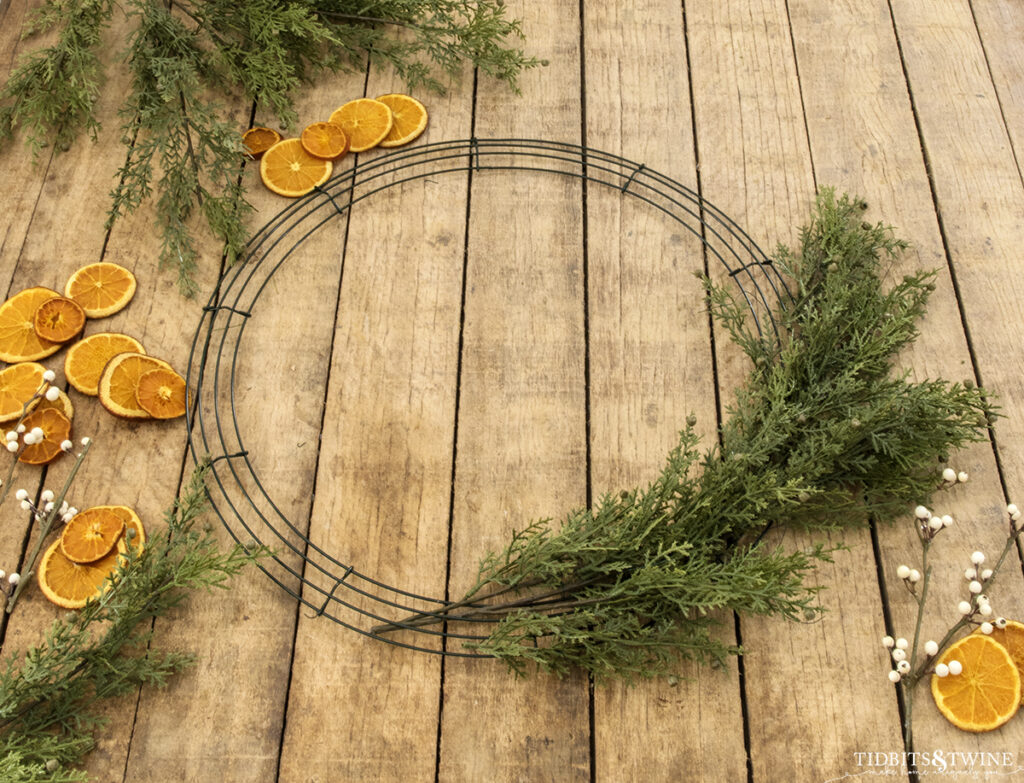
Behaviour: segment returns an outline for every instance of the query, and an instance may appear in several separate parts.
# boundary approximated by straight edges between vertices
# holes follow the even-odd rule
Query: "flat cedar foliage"
[[[936,380],[914,381],[894,366],[897,355],[913,341],[933,283],[934,273],[910,274],[887,288],[882,281],[905,246],[886,226],[864,224],[862,203],[824,189],[796,253],[780,247],[774,260],[790,286],[773,314],[779,333],[760,335],[750,328],[750,310],[731,290],[706,283],[712,313],[751,360],[752,369],[721,426],[719,443],[701,452],[690,418],[660,475],[645,489],[606,495],[594,507],[574,510],[558,525],[544,519],[515,534],[507,548],[484,558],[476,586],[444,612],[416,615],[376,629],[379,634],[446,621],[495,619],[489,637],[470,648],[499,657],[520,673],[539,667],[561,674],[580,667],[598,677],[631,679],[673,673],[680,658],[717,662],[738,651],[711,633],[725,611],[812,620],[821,610],[812,577],[816,562],[829,559],[832,550],[823,545],[791,553],[764,544],[761,537],[769,527],[794,526],[813,531],[835,531],[893,518],[926,501],[941,483],[944,456],[966,443],[986,438],[992,411],[978,387]]]
[[[297,125],[294,98],[304,85],[333,72],[366,68],[368,61],[391,66],[409,90],[443,90],[443,76],[457,73],[466,62],[515,88],[519,72],[541,63],[507,42],[522,39],[518,21],[507,19],[502,0],[123,0],[46,0],[30,19],[24,35],[47,34],[48,43],[21,55],[0,93],[0,147],[21,131],[36,155],[45,145],[65,149],[84,131],[96,139],[101,130],[95,109],[112,67],[126,72],[111,89],[124,90],[119,135],[130,152],[114,180],[108,223],[152,200],[161,241],[160,262],[177,271],[181,291],[194,295],[198,253],[192,225],[195,214],[200,214],[214,235],[224,242],[228,263],[239,255],[249,234],[244,221],[249,210],[241,177],[243,120],[228,118],[226,107],[246,99],[290,129]]]
[[[149,537],[141,553],[130,547],[112,579],[113,587],[78,611],[68,612],[50,626],[43,641],[22,654],[10,654],[0,661],[0,782],[87,781],[87,774],[74,766],[95,744],[94,734],[105,725],[100,702],[107,698],[135,694],[141,685],[164,686],[170,676],[194,663],[193,655],[150,648],[154,620],[182,603],[196,589],[226,588],[228,580],[264,551],[247,551],[238,545],[225,550],[200,520],[206,505],[205,465],[196,470],[178,502],[165,515],[166,526]]]

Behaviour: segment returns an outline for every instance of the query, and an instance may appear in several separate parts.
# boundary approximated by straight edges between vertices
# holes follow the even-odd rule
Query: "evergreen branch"
[[[809,621],[819,615],[818,587],[810,583],[815,563],[829,559],[833,550],[821,545],[790,554],[756,543],[767,526],[795,526],[814,531],[842,530],[873,518],[886,521],[929,496],[940,483],[941,464],[950,450],[985,438],[993,411],[978,388],[936,380],[913,382],[894,366],[898,354],[913,342],[935,277],[930,272],[908,275],[886,288],[881,280],[905,246],[888,228],[862,223],[860,203],[822,191],[812,221],[802,233],[799,252],[780,249],[777,263],[789,278],[795,299],[782,302],[773,316],[781,331],[778,340],[749,330],[746,305],[730,293],[707,282],[712,311],[754,365],[721,429],[721,445],[700,453],[692,416],[662,471],[646,490],[604,496],[595,508],[570,511],[558,527],[544,519],[515,534],[505,550],[488,555],[468,596],[441,610],[375,629],[377,633],[440,622],[497,620],[486,638],[468,647],[503,659],[518,673],[534,665],[561,674],[579,666],[597,676],[644,677],[668,673],[680,657],[713,662],[737,651],[712,635],[716,616],[727,610]],[[493,592],[503,600],[480,598]]]
[[[365,68],[367,60],[391,66],[408,87],[443,91],[444,83],[436,74],[455,75],[466,61],[517,90],[519,73],[542,63],[513,44],[523,38],[518,21],[507,19],[502,0],[315,0],[175,0],[170,4],[141,0],[125,0],[119,6],[127,16],[130,29],[123,58],[132,84],[122,103],[123,142],[130,147],[113,192],[107,225],[155,199],[155,220],[161,240],[160,263],[177,270],[180,290],[187,295],[195,294],[198,253],[194,219],[201,215],[210,233],[223,243],[228,264],[239,255],[249,235],[244,221],[251,210],[240,175],[243,159],[239,124],[225,118],[224,104],[242,99],[256,102],[289,129],[298,123],[294,99],[303,86],[325,73]],[[26,34],[55,29],[58,42],[24,55],[0,92],[0,146],[22,128],[35,155],[49,143],[65,150],[84,128],[95,140],[100,128],[95,109],[105,77],[99,54],[102,33],[110,23],[115,5],[111,0],[48,0],[27,26]]]
[[[181,497],[165,515],[166,527],[150,536],[141,552],[131,546],[110,580],[110,589],[81,609],[53,622],[43,642],[21,656],[9,655],[0,668],[0,769],[3,781],[84,780],[84,775],[72,767],[94,745],[93,734],[105,723],[96,707],[101,700],[133,693],[140,685],[164,686],[171,675],[193,664],[193,656],[151,649],[152,621],[182,603],[192,590],[219,588],[262,552],[250,553],[238,545],[223,552],[212,534],[197,524],[206,502],[205,465],[194,472]]]

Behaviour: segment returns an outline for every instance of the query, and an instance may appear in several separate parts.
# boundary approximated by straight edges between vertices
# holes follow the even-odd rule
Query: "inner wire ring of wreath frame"
[[[437,616],[452,604],[444,598],[423,595],[388,585],[324,550],[307,536],[309,520],[290,520],[269,495],[242,440],[235,404],[239,348],[248,323],[259,316],[259,302],[273,276],[311,235],[328,222],[346,215],[353,205],[401,183],[459,173],[472,177],[491,171],[539,172],[582,180],[587,186],[610,188],[660,211],[700,240],[707,268],[715,261],[727,272],[750,311],[750,323],[761,339],[778,340],[778,329],[772,310],[793,300],[783,277],[754,241],[728,216],[691,189],[654,170],[614,154],[569,143],[527,139],[470,139],[424,144],[391,152],[348,168],[277,214],[251,238],[240,261],[228,270],[210,300],[193,337],[187,372],[188,387],[195,390],[195,401],[186,415],[190,452],[195,462],[211,461],[207,481],[212,507],[236,542],[244,546],[265,545],[273,554],[258,561],[259,567],[285,591],[311,610],[311,616],[327,618],[359,633],[409,649],[465,657],[488,657],[460,647],[484,640],[488,633],[455,633],[444,622],[421,628],[401,621],[411,615]],[[401,627],[402,638],[370,633],[380,623]],[[496,620],[459,620],[459,627],[485,628]]]

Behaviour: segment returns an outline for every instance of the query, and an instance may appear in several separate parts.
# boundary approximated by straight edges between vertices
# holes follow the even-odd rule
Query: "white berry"
[[[961,601],[958,605],[958,610],[960,614],[964,615],[968,615],[972,613],[972,608],[971,604],[967,601]]]
[[[981,565],[985,560],[985,555],[980,551],[974,551],[971,556],[971,562],[975,565]]]
[[[983,588],[980,582],[976,580],[969,582],[968,587],[970,592],[974,594],[980,594]]]
[[[965,471],[960,471],[957,475],[958,482],[962,483],[966,483],[969,479],[969,474]]]
[[[910,574],[910,568],[905,565],[900,565],[896,570],[896,574],[898,578],[903,579],[907,579]]]
[[[897,662],[905,660],[906,656],[905,650],[897,648],[892,651],[891,656],[893,660]]]
[[[912,569],[908,578],[908,581],[912,583],[916,583],[920,581],[922,577],[920,572],[916,569]]]
[[[942,678],[946,677],[949,673],[949,667],[943,663],[938,663],[935,668],[935,672],[936,676]]]
[[[904,638],[898,638],[895,643],[896,648],[903,650],[908,650],[909,646],[908,640]]]
[[[916,507],[915,512],[916,517],[923,520],[929,518],[931,515],[930,511],[924,505],[920,505]]]
[[[1006,618],[1002,617],[998,617],[994,622],[996,627],[1001,629],[1007,627],[1007,622]]]
[[[962,663],[957,660],[953,660],[948,663],[949,673],[952,675],[956,676],[962,673],[963,669]]]
[[[947,468],[943,470],[942,475],[943,480],[949,483],[954,483],[957,479],[957,472],[951,468]]]
[[[911,665],[909,661],[904,660],[897,663],[897,670],[900,674],[904,674],[909,673],[911,669]]]
[[[938,644],[933,640],[929,640],[924,644],[924,649],[927,655],[932,656],[936,655],[938,651]]]
[[[993,633],[993,625],[988,622],[983,622],[980,626],[980,630],[982,633],[987,635]]]
[[[882,641],[882,645],[888,649],[890,649],[894,646],[895,642],[893,637],[887,635],[883,637]]]
[[[888,675],[888,679],[893,683],[897,683],[901,680],[901,676],[899,672],[895,670],[891,670]]]

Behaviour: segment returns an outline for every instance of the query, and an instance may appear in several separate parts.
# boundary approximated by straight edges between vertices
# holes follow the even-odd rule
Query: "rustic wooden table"
[[[711,332],[695,272],[703,268],[700,248],[641,205],[564,179],[493,174],[422,180],[381,194],[315,234],[268,291],[242,357],[237,404],[246,442],[274,499],[291,518],[309,520],[311,539],[385,581],[437,595],[464,590],[480,557],[536,516],[556,516],[596,495],[653,478],[690,411],[707,439],[746,368],[733,345]],[[924,630],[938,636],[960,597],[968,552],[999,547],[1003,505],[1024,495],[1024,354],[1020,349],[1021,249],[1024,245],[1024,7],[1016,0],[636,0],[514,1],[530,50],[551,63],[524,76],[521,95],[468,70],[445,97],[422,96],[432,115],[423,142],[479,137],[532,137],[580,144],[624,155],[698,190],[767,247],[793,242],[820,185],[865,196],[870,219],[891,222],[912,244],[905,268],[938,268],[938,284],[919,340],[904,362],[916,378],[976,379],[993,391],[1003,412],[994,441],[953,457],[972,479],[941,499],[958,521],[935,551],[935,607]],[[748,650],[725,670],[687,668],[691,680],[591,685],[585,677],[516,679],[494,662],[413,653],[358,636],[302,607],[254,568],[225,593],[198,596],[154,629],[158,644],[196,652],[199,664],[163,690],[148,689],[109,708],[110,723],[87,765],[97,781],[738,781],[765,783],[903,777],[900,711],[880,642],[889,616],[897,634],[911,635],[911,607],[893,573],[917,551],[908,521],[844,535],[848,549],[820,571],[827,616],[815,625],[727,616],[720,632]],[[89,330],[123,330],[182,370],[202,308],[218,280],[220,249],[206,243],[197,300],[180,298],[170,272],[157,269],[157,239],[146,209],[104,231],[107,196],[122,158],[116,73],[104,96],[101,138],[32,160],[19,145],[0,152],[0,279],[11,293],[34,284],[59,287],[75,267],[104,258],[134,268],[140,287],[130,308]],[[73,391],[76,433],[97,441],[73,490],[76,504],[127,503],[155,527],[189,468],[184,424],[124,423]],[[976,775],[970,779],[1024,780],[1024,718],[978,737],[949,727],[923,692],[915,712],[915,750],[947,761],[924,771]],[[403,90],[386,70],[322,79],[298,100],[302,120],[322,119],[349,98]],[[29,646],[58,612],[33,590],[4,630],[4,652]],[[0,0],[0,75],[26,47],[17,34],[34,0]],[[10,508],[0,531],[0,565],[12,570],[32,534]],[[999,613],[1024,618],[1024,583],[1015,562],[992,596]],[[286,205],[244,171],[259,226]],[[53,485],[68,468],[59,464],[33,481]],[[238,128],[248,125],[251,106],[237,105]],[[802,547],[809,537],[790,532],[778,540]]]

